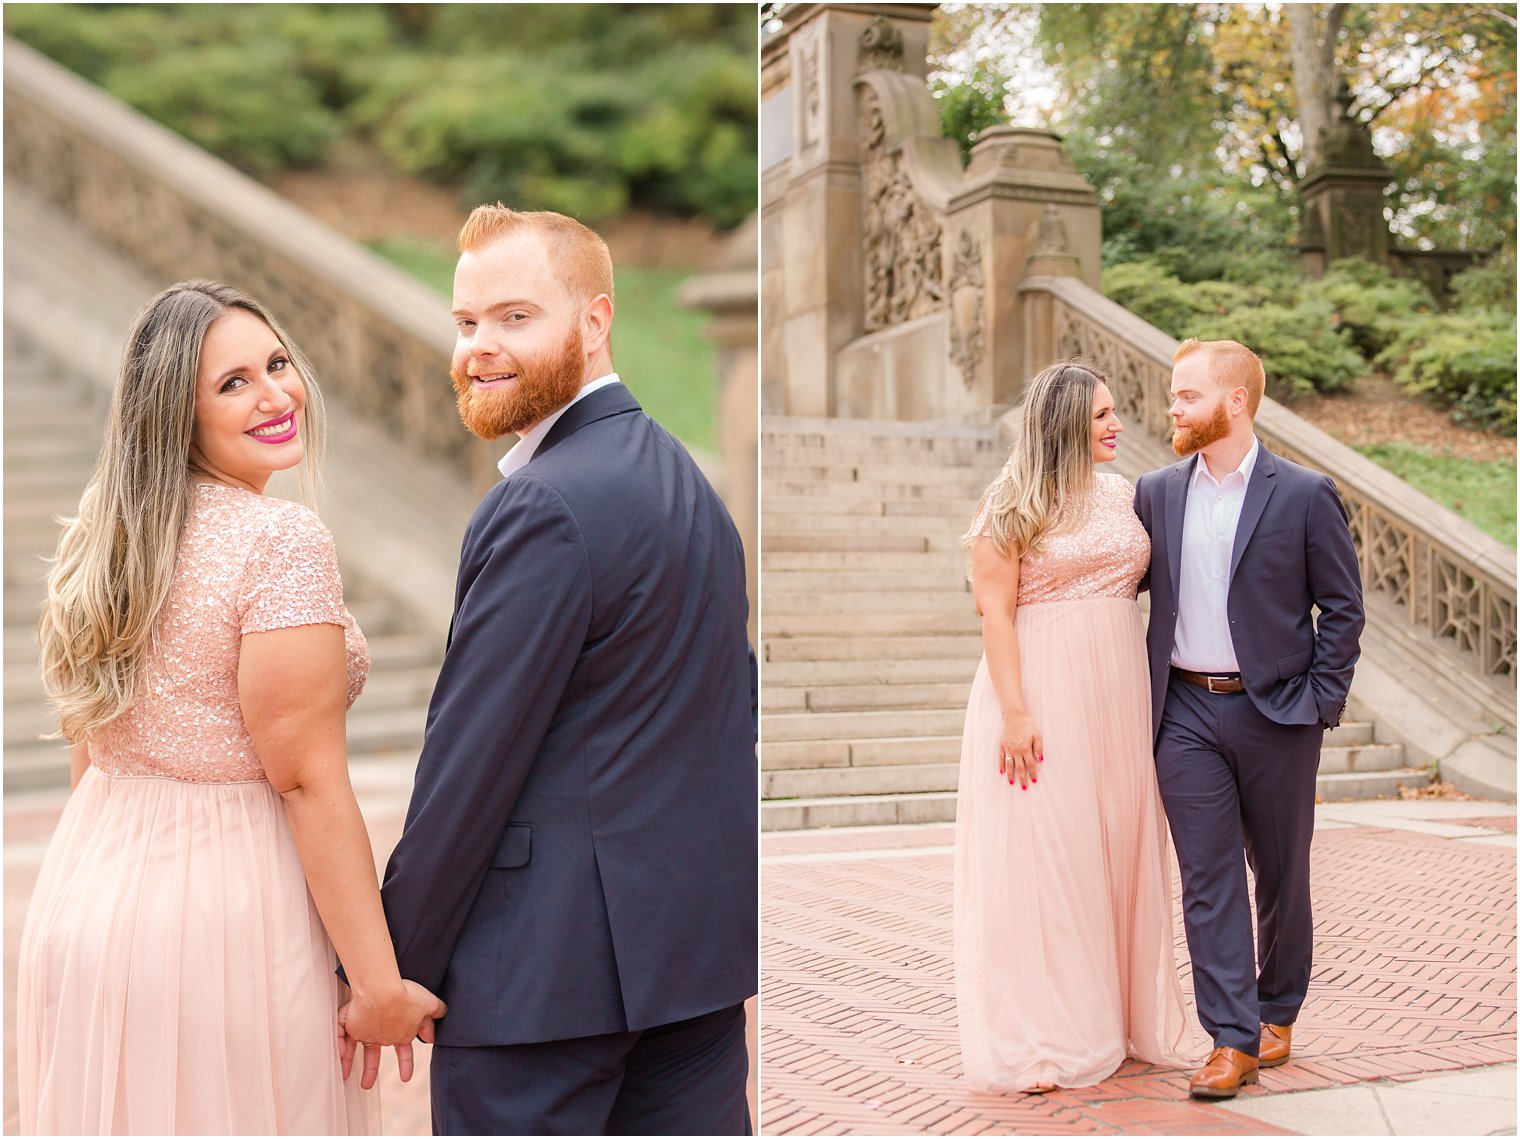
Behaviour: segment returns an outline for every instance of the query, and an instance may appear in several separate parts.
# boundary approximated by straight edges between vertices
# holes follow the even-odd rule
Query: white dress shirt
[[[1232,551],[1246,490],[1259,453],[1259,442],[1255,439],[1236,470],[1217,481],[1209,471],[1205,457],[1199,453],[1186,503],[1181,546],[1177,620],[1171,662],[1174,666],[1190,671],[1211,674],[1239,672],[1239,665],[1230,631],[1227,605]]]
[[[553,425],[571,406],[595,391],[619,381],[618,373],[613,372],[585,384],[571,401],[520,434],[517,443],[499,460],[498,467],[503,479],[525,466],[535,454],[538,447]]]

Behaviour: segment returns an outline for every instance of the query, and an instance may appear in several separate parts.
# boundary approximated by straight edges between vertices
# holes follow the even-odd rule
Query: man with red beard
[[[605,244],[589,229],[556,213],[521,213],[498,205],[476,208],[460,233],[453,305],[458,334],[451,370],[464,425],[483,438],[519,435],[465,533],[448,650],[434,692],[405,829],[388,866],[382,895],[402,974],[446,996],[451,1015],[438,1022],[432,1062],[433,1127],[437,1134],[748,1134],[743,1001],[757,990],[757,786],[754,660],[747,641],[744,554],[728,512],[680,443],[648,417],[612,368],[613,270]]]
[[[1136,486],[1136,510],[1152,540],[1148,646],[1158,782],[1181,868],[1184,914],[1198,1013],[1216,1048],[1189,1084],[1195,1098],[1230,1098],[1260,1070],[1289,1060],[1292,1028],[1310,984],[1313,941],[1309,870],[1317,769],[1324,732],[1343,717],[1364,621],[1361,580],[1346,514],[1331,478],[1270,453],[1254,435],[1253,422],[1266,384],[1261,360],[1239,342],[1189,340],[1176,349],[1171,387],[1174,449],[1185,461],[1141,477]],[[1259,953],[1254,943],[1244,863],[1254,873]]]

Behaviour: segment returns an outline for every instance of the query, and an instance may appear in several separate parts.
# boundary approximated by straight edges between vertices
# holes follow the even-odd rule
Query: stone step
[[[432,665],[396,668],[373,667],[362,692],[350,715],[376,706],[389,707],[426,708],[437,679],[438,669]]]
[[[917,794],[845,796],[779,800],[761,804],[761,826],[764,831],[810,829],[845,826],[888,825],[949,822],[955,820],[955,792],[927,792]]]
[[[867,635],[845,638],[836,636],[804,635],[790,638],[768,634],[762,643],[766,668],[771,662],[788,661],[794,662],[920,660],[950,659],[959,662],[969,662],[973,672],[981,651],[981,637],[978,631],[954,635],[897,636]]]
[[[1432,778],[1429,768],[1405,768],[1401,770],[1320,774],[1315,785],[1317,798],[1326,802],[1389,798],[1398,798],[1400,787],[1416,788],[1428,786]]]
[[[978,656],[958,656],[942,658],[887,660],[874,659],[811,661],[767,660],[761,680],[766,693],[792,688],[801,689],[818,686],[879,686],[957,684],[969,685],[977,666]]]
[[[775,536],[795,534],[839,534],[880,536],[921,536],[939,538],[965,533],[970,520],[936,516],[885,516],[869,517],[854,515],[790,515],[769,513],[769,506],[761,518],[768,545]]]
[[[898,517],[957,520],[965,529],[974,515],[974,501],[957,499],[953,502],[916,498],[895,498],[883,499],[847,496],[767,496],[763,503],[768,516],[787,517],[807,516],[847,516],[867,518]]]
[[[898,501],[931,502],[940,504],[948,513],[959,510],[972,512],[991,479],[991,475],[986,479],[968,477],[963,484],[952,483],[918,484],[899,482],[833,480],[826,482],[780,477],[766,478],[761,485],[766,505],[783,498],[808,499],[832,498],[875,500],[885,502]]]
[[[929,590],[836,590],[817,592],[778,592],[767,595],[764,604],[764,620],[767,628],[777,618],[801,616],[936,614],[954,618],[976,613],[968,590],[941,588]]]
[[[765,481],[778,480],[831,484],[864,482],[890,484],[902,487],[913,487],[940,492],[949,487],[959,488],[971,497],[973,505],[1001,468],[994,464],[984,468],[971,468],[956,466],[916,466],[908,468],[899,467],[884,459],[879,458],[866,464],[837,463],[826,460],[820,463],[763,465],[762,477]]]
[[[965,710],[942,710],[899,712],[861,712],[783,713],[763,716],[761,726],[762,741],[831,740],[888,737],[916,737],[960,733],[964,726]]]
[[[867,571],[874,573],[910,573],[954,576],[958,580],[964,580],[969,563],[969,554],[961,548],[951,551],[891,551],[878,549],[870,552],[843,550],[772,550],[768,536],[762,551],[761,567],[767,581],[772,574],[800,571],[832,572]]]
[[[1329,746],[1327,733],[1327,745],[1322,749],[1319,770],[1320,776],[1350,773],[1379,773],[1404,769],[1407,761],[1402,744],[1362,744],[1346,746]]]
[[[931,429],[892,430],[892,426],[903,421],[893,421],[885,426],[870,426],[861,431],[841,431],[831,424],[818,430],[764,429],[759,442],[763,452],[778,447],[797,447],[835,451],[855,450],[959,453],[968,452],[994,456],[1007,453],[1007,445],[1002,442],[995,429],[983,428],[959,432],[948,432]]]
[[[958,762],[962,744],[961,729],[965,714],[963,708],[955,713],[960,722],[956,723],[954,735],[779,741],[763,736],[761,747],[761,770],[790,770],[814,768],[894,766]]]
[[[824,712],[911,709],[937,709],[958,708],[964,712],[970,692],[970,679],[958,682],[941,684],[835,685],[803,689],[779,688],[778,692],[803,692],[807,711]]]
[[[420,752],[426,721],[426,708],[420,704],[408,707],[379,707],[363,711],[357,702],[346,721],[349,754],[362,755],[396,751]]]
[[[88,469],[95,461],[101,441],[98,433],[78,429],[67,431],[50,430],[44,431],[27,430],[23,425],[11,424],[6,427],[3,438],[7,465],[18,463],[68,463]]]
[[[825,636],[873,638],[893,636],[900,637],[940,634],[980,634],[981,622],[968,604],[964,615],[944,614],[899,614],[885,613],[830,615],[810,614],[804,615],[774,614],[768,608],[763,616],[764,633],[770,638],[793,637],[821,637]]]
[[[816,593],[858,590],[899,592],[908,591],[936,591],[970,595],[970,585],[964,574],[964,565],[959,565],[954,573],[947,573],[944,569],[932,572],[878,571],[865,567],[853,572],[845,571],[773,570],[765,576],[765,603],[768,608],[782,594]]]
[[[764,553],[794,553],[847,552],[863,556],[885,553],[913,553],[947,549],[943,544],[935,545],[924,537],[858,534],[803,533],[774,534],[767,533],[763,540]]]
[[[12,496],[19,499],[23,496],[57,495],[69,502],[68,512],[72,513],[78,502],[92,469],[90,464],[66,465],[51,462],[39,464],[7,462],[4,467],[8,510]]]
[[[1003,457],[989,451],[958,449],[930,449],[877,446],[827,446],[767,445],[762,443],[762,461],[766,469],[772,469],[821,464],[837,465],[852,464],[868,464],[877,465],[889,460],[908,470],[947,468],[966,470],[998,469]]]
[[[1343,721],[1339,726],[1324,733],[1324,747],[1342,747],[1367,745],[1374,743],[1374,727],[1372,723],[1359,721]]]
[[[442,660],[444,648],[443,638],[429,633],[388,633],[367,637],[373,670],[424,667],[436,670]]]
[[[3,776],[4,794],[9,795],[23,791],[62,788],[68,787],[70,776],[69,748],[61,743],[38,743],[25,746],[6,745],[3,762]]]
[[[766,770],[762,776],[762,798],[767,800],[827,797],[850,795],[874,795],[954,791],[958,785],[959,762],[944,764],[902,765],[801,770]]]

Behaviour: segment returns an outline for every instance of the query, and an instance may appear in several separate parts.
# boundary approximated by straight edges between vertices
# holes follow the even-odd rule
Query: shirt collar
[[[572,406],[593,392],[620,381],[618,374],[613,372],[585,384],[571,401],[521,433],[516,444],[498,461],[498,469],[504,478],[525,466],[531,460],[542,441],[557,420]]]
[[[1259,454],[1259,439],[1253,436],[1253,443],[1235,471],[1216,482],[1208,469],[1207,464],[1201,452],[1198,454],[1193,476],[1193,485],[1206,478],[1217,486],[1222,487],[1237,475],[1241,477],[1241,486],[1248,486]]]

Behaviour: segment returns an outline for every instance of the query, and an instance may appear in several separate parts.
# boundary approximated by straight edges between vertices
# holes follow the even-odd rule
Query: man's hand
[[[412,1040],[417,1037],[430,1044],[434,1042],[434,1021],[448,1013],[446,1004],[423,987],[410,981],[403,981],[401,989],[383,1004],[373,1004],[354,999],[343,1005],[338,1012],[339,1047],[343,1079],[348,1079],[358,1046],[365,1048],[360,1086],[366,1090],[373,1087],[378,1077],[382,1047],[395,1046],[399,1075],[403,1082],[409,1081],[414,1071]]]

